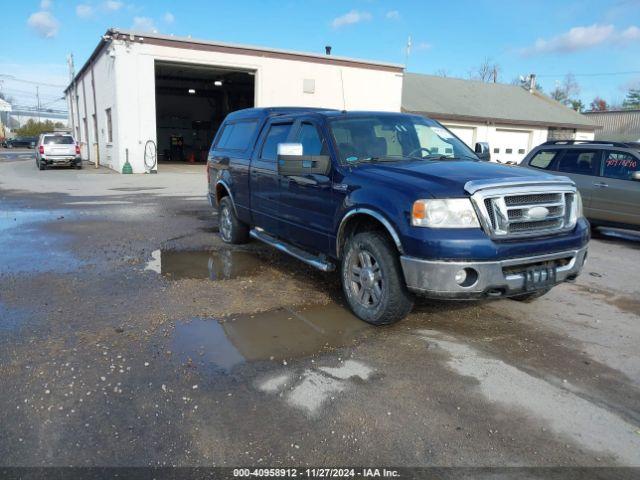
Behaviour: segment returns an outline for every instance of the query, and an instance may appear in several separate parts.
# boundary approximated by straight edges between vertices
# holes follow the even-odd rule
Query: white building
[[[530,91],[520,86],[459,79],[409,73],[404,74],[402,105],[403,111],[424,115],[440,121],[473,149],[477,141],[490,143],[491,161],[519,163],[532,148],[548,140],[574,139],[579,140],[593,140],[595,130],[600,127],[591,119],[534,90]]]
[[[88,60],[65,91],[73,131],[81,145],[83,158],[121,171],[127,157],[135,173],[145,172],[145,147],[150,140],[157,145],[160,172],[164,160],[204,159],[217,128],[228,112],[241,108],[276,106],[312,106],[356,110],[401,111],[403,66],[354,59],[229,44],[111,29],[104,35]]]

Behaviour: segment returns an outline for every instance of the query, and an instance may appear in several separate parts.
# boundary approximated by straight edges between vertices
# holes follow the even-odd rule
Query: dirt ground
[[[563,284],[532,304],[505,300],[478,303],[419,301],[409,318],[391,327],[375,328],[357,320],[343,306],[337,275],[321,273],[257,243],[231,249],[218,239],[216,218],[206,200],[204,166],[161,166],[159,175],[120,176],[104,169],[38,171],[28,157],[0,157],[0,466],[322,466],[335,465],[444,466],[640,466],[640,286],[640,234],[608,232],[591,242],[588,264],[575,284]]]

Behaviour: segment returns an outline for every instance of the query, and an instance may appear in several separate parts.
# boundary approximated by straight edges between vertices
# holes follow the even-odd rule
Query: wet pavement
[[[321,273],[255,242],[235,249],[223,244],[217,236],[217,221],[204,196],[204,176],[189,170],[126,178],[101,171],[38,171],[27,160],[0,164],[0,466],[121,466],[172,465],[265,466],[344,465],[451,466],[531,465],[594,466],[640,465],[640,360],[638,356],[640,309],[637,266],[640,260],[640,234],[607,231],[592,242],[587,267],[576,283],[563,285],[531,304],[505,300],[481,303],[418,301],[410,317],[395,325],[376,329],[358,320],[344,307],[337,275]]]

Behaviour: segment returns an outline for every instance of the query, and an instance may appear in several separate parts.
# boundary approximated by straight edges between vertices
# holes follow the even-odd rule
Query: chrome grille
[[[572,207],[575,200],[575,187],[538,187],[541,191],[535,191],[537,187],[517,186],[519,187],[501,189],[493,188],[476,192],[472,197],[481,217],[481,222],[490,235],[495,238],[506,238],[524,236],[546,235],[572,228],[575,224],[575,220],[572,216]]]

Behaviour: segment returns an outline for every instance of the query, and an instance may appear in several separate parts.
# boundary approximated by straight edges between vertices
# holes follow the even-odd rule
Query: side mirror
[[[310,174],[325,175],[329,174],[331,166],[330,155],[303,155],[303,148],[301,143],[283,143],[278,144],[277,169],[279,175],[286,176],[301,176]]]
[[[475,148],[474,150],[479,159],[483,161],[490,161],[490,148],[488,143],[486,142],[478,142],[475,144]]]
[[[640,171],[636,171],[631,174],[631,179],[636,181],[640,181]]]

